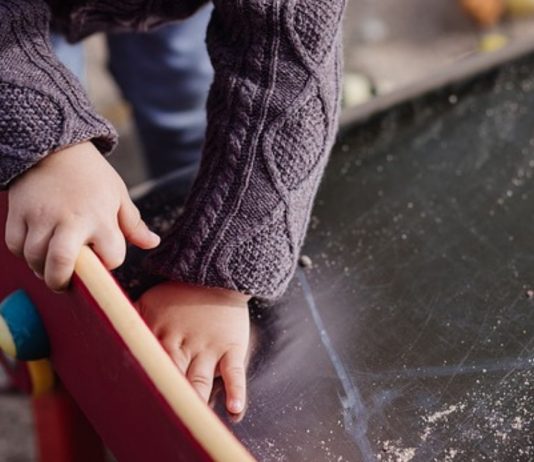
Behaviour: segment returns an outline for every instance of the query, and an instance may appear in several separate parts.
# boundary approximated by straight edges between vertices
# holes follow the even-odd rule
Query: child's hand
[[[190,382],[204,400],[208,402],[212,389],[214,377],[221,375],[224,382],[226,393],[226,407],[231,414],[238,414],[244,410],[246,395],[246,365],[250,334],[249,312],[247,303],[250,297],[231,290],[207,288],[174,282],[168,282],[156,286],[145,293],[137,303],[139,312],[181,372],[185,374]]]
[[[6,244],[13,253],[25,258],[30,268],[44,279],[47,285],[54,290],[61,290],[66,287],[73,273],[75,263],[83,244],[90,244],[108,269],[113,269],[121,265],[125,257],[125,238],[133,244],[145,249],[152,248],[159,244],[159,237],[152,233],[141,219],[137,209],[129,198],[126,187],[118,174],[90,142],[84,142],[49,155],[15,181],[9,188],[9,211],[6,226]]]

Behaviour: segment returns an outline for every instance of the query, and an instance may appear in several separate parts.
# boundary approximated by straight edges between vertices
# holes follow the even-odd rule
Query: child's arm
[[[0,0],[0,187],[7,188],[11,181],[26,171],[50,153],[90,139],[99,151],[106,154],[112,150],[118,139],[112,126],[95,112],[76,78],[57,60],[49,41],[49,27],[51,15],[45,0]]]
[[[341,21],[345,0],[303,0],[291,1],[259,0],[215,0],[215,10],[209,31],[208,42],[215,71],[215,78],[208,104],[208,131],[201,169],[182,216],[149,261],[150,270],[171,280],[196,286],[200,301],[208,289],[200,286],[225,288],[236,294],[247,294],[269,299],[279,298],[292,277],[308,223],[313,200],[336,133],[340,91]],[[248,317],[243,316],[245,303],[235,301],[233,310],[227,307],[222,297],[212,305],[203,300],[192,309],[182,305],[182,287],[178,284],[154,287],[141,301],[151,324],[162,337],[164,346],[182,370],[190,368],[188,373],[201,396],[208,396],[217,358],[221,372],[229,365],[221,360],[235,350],[239,351],[224,379],[227,392],[227,407],[233,413],[232,400],[245,401],[244,353],[248,345]],[[202,367],[196,366],[194,358],[212,358],[201,361]]]
[[[207,42],[215,71],[215,78],[208,100],[208,128],[201,167],[183,213],[165,240],[149,261],[150,270],[171,280],[211,287],[220,287],[268,299],[275,299],[282,295],[293,274],[309,220],[312,204],[337,131],[341,70],[341,23],[345,0],[305,0],[287,1],[265,0],[214,0],[215,8],[209,29]]]
[[[91,244],[110,269],[122,262],[124,251],[124,235],[132,242],[148,249],[157,244],[158,238],[150,234],[139,218],[138,212],[129,199],[123,182],[100,154],[110,152],[116,141],[116,134],[110,125],[94,112],[78,82],[58,61],[51,49],[48,38],[50,11],[43,0],[0,0],[0,187],[9,188],[9,214],[6,227],[6,243],[14,253],[24,257],[32,269],[43,276],[50,287],[58,290],[63,288],[70,278],[80,247],[85,243]]]

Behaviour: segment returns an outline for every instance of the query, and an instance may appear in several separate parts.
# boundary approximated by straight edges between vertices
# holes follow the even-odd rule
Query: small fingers
[[[8,214],[8,218],[6,222],[5,233],[5,243],[10,252],[19,257],[23,257],[24,244],[27,233],[27,226],[24,220],[20,217],[15,215],[10,211]]]
[[[100,230],[96,236],[91,240],[92,248],[102,261],[105,267],[110,270],[118,268],[124,262],[126,254],[126,244],[125,239],[121,231],[117,227],[113,228],[110,227],[106,230]]]
[[[229,412],[235,414],[239,414],[244,410],[246,399],[246,378],[245,361],[246,353],[234,349],[226,353],[222,358],[219,366],[221,375],[225,385],[226,395],[226,406]]]
[[[162,339],[160,342],[162,346],[167,353],[171,358],[181,372],[185,375],[190,364],[191,360],[189,353],[180,347],[180,342],[175,339],[171,340],[167,339]]]
[[[216,365],[216,359],[210,356],[200,354],[193,359],[187,372],[187,378],[191,384],[204,401],[207,403],[209,399],[212,390],[214,377],[214,373]]]
[[[44,279],[47,286],[53,290],[58,291],[64,290],[67,286],[73,274],[76,261],[79,255],[80,251],[86,240],[85,233],[75,227],[66,225],[59,225],[55,230],[49,243],[44,270]]]
[[[50,240],[54,231],[54,228],[36,228],[34,227],[29,229],[24,244],[23,255],[29,267],[38,275],[42,276],[44,272],[45,263]]]
[[[138,247],[145,249],[151,249],[158,246],[160,242],[160,237],[151,231],[142,219],[139,211],[128,196],[126,195],[120,208],[118,217],[119,221],[119,225],[127,241]]]

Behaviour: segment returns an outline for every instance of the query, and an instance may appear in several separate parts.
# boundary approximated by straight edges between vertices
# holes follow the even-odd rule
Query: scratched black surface
[[[250,372],[250,406],[241,423],[228,423],[260,461],[518,461],[534,461],[534,300],[528,296],[534,282],[534,60],[531,56],[459,86],[442,90],[393,109],[346,133],[334,152],[319,193],[304,252],[312,259],[313,268],[299,270],[284,299],[274,307],[257,309],[254,314],[261,341]],[[149,216],[158,200],[148,198],[140,206]]]

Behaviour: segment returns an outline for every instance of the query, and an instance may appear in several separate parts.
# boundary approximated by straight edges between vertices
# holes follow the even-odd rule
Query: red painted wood
[[[5,193],[0,193],[0,300],[16,289],[23,288],[37,305],[50,339],[52,363],[61,380],[106,444],[120,462],[174,461],[211,461],[210,457],[192,436],[154,386],[140,365],[130,352],[81,282],[75,278],[72,290],[65,294],[55,294],[46,288],[42,281],[36,278],[23,261],[11,255],[4,244],[4,227],[7,211]]]
[[[58,387],[55,391],[33,399],[34,420],[37,439],[37,452],[39,462],[107,462],[106,453],[101,440],[71,397],[62,387]]]

